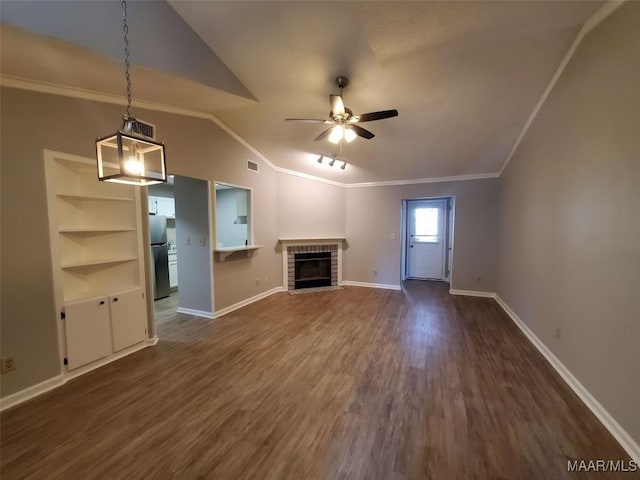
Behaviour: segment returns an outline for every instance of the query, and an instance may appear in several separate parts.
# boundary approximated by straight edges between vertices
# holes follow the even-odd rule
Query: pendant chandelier
[[[131,88],[127,15],[127,7],[126,0],[122,0],[123,15],[124,51],[125,74],[127,90],[127,106],[121,129],[111,135],[97,138],[96,144],[98,179],[103,181],[142,186],[165,183],[167,180],[164,143],[156,142],[152,136],[146,136],[141,129],[146,126],[145,133],[149,132],[149,126],[141,123],[134,118],[131,112]]]

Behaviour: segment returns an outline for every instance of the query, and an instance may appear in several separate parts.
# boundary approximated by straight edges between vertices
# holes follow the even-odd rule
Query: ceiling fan
[[[330,120],[316,119],[292,118],[286,118],[285,121],[295,122],[320,123],[331,125],[313,140],[318,141],[327,138],[331,142],[335,144],[341,143],[343,139],[348,143],[354,140],[358,136],[369,140],[375,136],[372,132],[358,125],[360,123],[384,119],[398,116],[398,112],[396,109],[372,112],[363,114],[354,115],[352,111],[344,105],[342,97],[342,89],[348,85],[349,81],[347,77],[343,76],[338,76],[335,81],[340,91],[340,95],[330,95],[331,110],[329,113]]]

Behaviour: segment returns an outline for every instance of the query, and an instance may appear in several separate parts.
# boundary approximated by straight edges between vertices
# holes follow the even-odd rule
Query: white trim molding
[[[499,172],[445,177],[437,177],[403,180],[395,180],[354,183],[345,183],[282,167],[276,165],[256,148],[216,116],[206,111],[202,111],[155,102],[137,99],[132,103],[137,108],[209,120],[251,152],[265,164],[277,172],[343,188],[359,188],[400,185],[447,182],[493,178],[499,177]],[[25,78],[2,74],[0,78],[0,86],[42,93],[98,102],[107,104],[126,105],[126,97],[91,90],[54,84]]]
[[[73,370],[62,373],[42,382],[9,395],[0,399],[0,411],[11,408],[61,386],[71,380],[129,355],[140,350],[156,345],[158,341],[158,337],[154,337],[127,348],[111,356]]]
[[[496,298],[496,294],[493,292],[466,290],[450,289],[449,292],[451,295],[470,296],[475,297]]]
[[[446,182],[477,180],[499,178],[499,172],[495,172],[493,173],[474,174],[453,176],[410,179],[400,180],[378,181],[342,184],[343,187],[348,188],[362,188],[388,186],[397,186],[417,184],[439,183]]]
[[[211,319],[215,318],[213,312],[193,309],[181,307],[178,307],[176,310],[177,313],[196,316]]]
[[[360,188],[461,181],[497,178],[501,176],[553,88],[580,44],[588,33],[624,3],[627,0],[608,0],[585,22],[552,78],[529,116],[503,164],[499,172],[493,172],[442,177],[435,177],[352,183],[344,183],[327,179],[306,173],[277,166],[261,152],[216,116],[209,112],[138,99],[133,102],[134,107],[210,120],[251,152],[274,171],[344,188]],[[91,90],[49,83],[10,75],[2,74],[0,78],[0,86],[14,88],[111,104],[126,105],[126,97]]]
[[[624,3],[625,0],[610,0],[605,3],[585,22],[557,69],[524,125],[519,135],[511,149],[500,170],[498,176],[501,176],[517,150],[533,122],[573,56],[586,35],[594,28]]]
[[[17,405],[36,397],[65,384],[66,380],[62,374],[60,374],[42,382],[26,388],[15,393],[6,396],[0,399],[0,411],[3,411]]]
[[[392,290],[401,291],[402,289],[400,285],[388,284],[370,283],[366,282],[350,281],[344,281],[339,284],[342,286],[351,286],[372,288]]]
[[[246,299],[216,311],[212,318],[216,319],[221,317],[250,304],[256,302],[274,294],[286,291],[283,287],[279,286]]]
[[[614,418],[593,396],[568,369],[518,316],[499,295],[495,295],[496,301],[530,341],[545,358],[574,392],[613,436],[632,459],[640,464],[640,446],[623,428]]]

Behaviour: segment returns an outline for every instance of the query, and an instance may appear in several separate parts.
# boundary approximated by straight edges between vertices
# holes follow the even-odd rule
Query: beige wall
[[[278,219],[278,232],[281,238],[316,237],[343,237],[345,233],[345,192],[344,188],[283,173],[278,173],[277,179]]]
[[[45,188],[43,148],[91,157],[95,155],[95,137],[115,131],[120,123],[124,107],[18,90],[3,88],[1,110],[2,125],[1,164],[2,234],[1,251],[2,259],[1,338],[2,356],[15,357],[17,369],[2,376],[2,396],[8,395],[59,374],[51,263],[48,241],[48,221]],[[214,264],[215,306],[217,310],[281,284],[281,261],[276,252],[276,177],[274,171],[262,164],[258,174],[246,170],[246,159],[259,160],[210,121],[135,109],[134,114],[157,125],[158,137],[167,144],[167,167],[170,172],[185,176],[249,186],[254,189],[255,241],[265,246],[256,257]]]
[[[564,72],[501,178],[501,225],[498,293],[517,314],[636,441],[640,439],[640,244],[640,2],[628,2],[587,36]],[[556,328],[562,330],[560,339],[556,338]]]
[[[401,272],[401,200],[433,197],[454,196],[456,213],[454,229],[454,252],[452,270],[452,288],[463,290],[476,290],[493,292],[496,285],[496,271],[498,207],[498,179],[479,180],[382,187],[346,188],[346,234],[348,247],[345,253],[344,280],[393,285],[399,285]],[[395,239],[390,238],[395,233]]]

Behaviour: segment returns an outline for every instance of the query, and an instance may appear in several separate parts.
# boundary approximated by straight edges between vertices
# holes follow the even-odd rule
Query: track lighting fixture
[[[333,167],[339,161],[338,165],[341,170],[345,170],[346,168],[347,162],[341,158],[338,158],[338,154],[330,154],[332,155],[324,154],[320,154],[316,160],[318,164],[323,164],[325,159],[327,162],[327,166]]]

